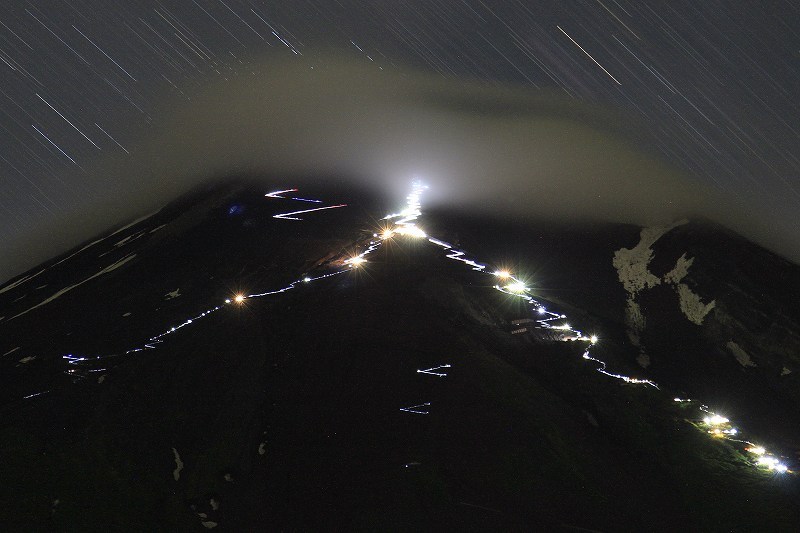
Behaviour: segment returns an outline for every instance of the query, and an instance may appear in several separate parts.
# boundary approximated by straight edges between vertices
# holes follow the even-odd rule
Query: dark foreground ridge
[[[50,262],[17,285],[0,289],[0,333],[5,404],[0,430],[5,525],[10,530],[328,530],[332,529],[461,530],[798,530],[798,476],[758,467],[743,444],[710,437],[695,404],[674,401],[672,390],[696,397],[733,419],[791,466],[797,411],[795,362],[776,349],[757,349],[745,340],[760,331],[720,288],[714,272],[730,267],[720,254],[704,255],[708,226],[680,226],[662,236],[649,268],[663,278],[684,251],[697,258],[681,281],[716,304],[700,324],[688,323],[666,282],[635,296],[649,318],[634,345],[626,312],[629,298],[612,264],[613,251],[639,243],[637,228],[617,227],[586,231],[507,227],[441,213],[422,218],[421,226],[441,229],[442,238],[512,264],[515,271],[530,265],[534,296],[601,339],[591,353],[622,374],[653,378],[663,390],[610,378],[582,357],[587,343],[537,333],[513,334],[512,320],[536,319],[522,298],[495,290],[496,281],[449,257],[440,247],[405,235],[385,240],[356,267],[353,262],[386,223],[374,200],[349,194],[336,197],[288,187],[273,197],[240,184],[199,193],[58,263]],[[724,275],[753,310],[782,305],[772,322],[785,329],[784,346],[798,339],[789,299],[776,290],[773,301],[741,262]],[[709,351],[733,335],[754,366],[742,365],[742,354]],[[723,235],[754,261],[776,261],[762,251]],[[720,334],[717,323],[732,315],[741,323]],[[303,220],[274,216],[347,203],[346,207],[290,215]],[[235,295],[257,295],[287,287],[288,291],[236,301]],[[786,264],[780,275],[798,278],[796,268]]]

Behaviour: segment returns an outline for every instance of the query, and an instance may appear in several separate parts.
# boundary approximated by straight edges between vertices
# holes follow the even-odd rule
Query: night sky
[[[461,78],[476,79],[493,88],[510,84],[596,106],[610,106],[644,124],[653,151],[696,183],[729,192],[735,200],[771,217],[768,222],[788,242],[798,229],[795,214],[800,206],[800,5],[789,0],[765,2],[587,0],[559,2],[403,1],[312,1],[177,0],[168,2],[71,0],[42,3],[17,1],[0,4],[0,128],[0,249],[23,250],[0,258],[0,282],[77,243],[66,236],[49,242],[41,234],[48,227],[94,216],[88,207],[136,189],[135,176],[99,172],[101,160],[135,158],[143,139],[169,126],[163,117],[165,102],[185,101],[210,84],[235,80],[245,84],[274,62],[324,67],[327,56],[317,50],[332,49],[377,74],[413,68],[452,83]],[[105,217],[98,230],[122,221]],[[796,248],[781,250],[795,259],[800,256]]]

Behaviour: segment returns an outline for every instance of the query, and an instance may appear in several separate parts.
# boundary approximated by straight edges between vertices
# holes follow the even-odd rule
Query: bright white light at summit
[[[410,224],[403,226],[399,226],[394,229],[394,233],[402,235],[407,236],[418,238],[423,238],[427,237],[426,233],[418,227],[412,224]]]

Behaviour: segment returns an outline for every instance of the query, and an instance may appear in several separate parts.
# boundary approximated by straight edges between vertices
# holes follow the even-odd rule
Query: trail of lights
[[[289,189],[276,191],[271,192],[264,195],[266,197],[277,198],[286,199],[282,194],[293,192],[298,192],[298,189],[294,188],[293,189]]]
[[[340,204],[338,205],[321,207],[312,209],[302,210],[278,214],[273,216],[273,218],[280,219],[290,220],[294,220],[299,221],[304,219],[290,215],[294,215],[319,211],[339,208],[346,207],[348,204]]]
[[[508,270],[500,269],[490,272],[485,264],[477,261],[445,241],[429,236],[414,224],[422,214],[420,197],[426,188],[418,182],[413,182],[406,209],[397,214],[388,216],[384,219],[399,218],[396,227],[384,231],[385,239],[397,234],[415,237],[426,237],[428,242],[444,249],[446,258],[462,263],[483,274],[492,275],[501,282],[494,285],[495,289],[506,294],[523,299],[530,307],[531,314],[538,317],[532,320],[544,329],[559,331],[561,340],[589,342],[581,358],[598,364],[597,372],[629,384],[649,386],[657,390],[661,390],[658,384],[651,380],[636,378],[608,371],[606,362],[592,356],[590,350],[599,340],[596,335],[586,336],[563,320],[567,319],[566,315],[552,312],[528,294],[529,290],[524,281],[515,277]],[[711,437],[747,445],[744,449],[756,459],[752,462],[756,467],[777,473],[793,473],[785,464],[763,447],[746,440],[738,439],[739,430],[731,426],[727,418],[712,412],[705,405],[701,405],[700,410],[707,414],[701,421],[707,427],[707,432]],[[422,414],[429,414],[419,409],[431,405],[428,403],[399,409],[403,411]],[[442,377],[447,374],[434,372],[449,365],[417,370],[418,373],[430,374]],[[675,397],[675,402],[685,403],[694,401]],[[400,231],[399,227],[415,229],[413,231]]]
[[[273,218],[279,219],[300,221],[304,219],[292,216],[295,215],[312,212],[339,208],[348,206],[345,204],[340,204],[338,205],[326,206],[312,209],[300,210],[273,215]],[[298,192],[297,188],[280,190],[265,194],[265,197],[298,201],[312,203],[323,203],[323,200],[295,197],[287,197],[282,195],[289,193]]]
[[[396,214],[389,215],[383,219],[398,218],[397,227],[387,231],[391,235],[395,233],[415,237],[426,237],[427,241],[444,249],[446,258],[456,261],[462,262],[473,270],[490,275],[502,281],[503,285],[497,284],[493,286],[496,290],[525,300],[536,313],[542,317],[535,320],[541,328],[560,331],[564,340],[583,341],[590,342],[584,354],[584,359],[590,360],[599,364],[598,372],[610,377],[621,380],[627,383],[648,385],[658,389],[658,385],[652,381],[609,372],[605,362],[589,355],[589,350],[598,340],[596,336],[585,336],[578,330],[574,329],[567,323],[556,325],[551,324],[552,321],[566,319],[565,315],[551,312],[527,293],[529,290],[524,281],[515,277],[506,269],[498,269],[491,272],[487,271],[487,265],[468,256],[466,252],[456,249],[452,244],[436,238],[427,236],[425,232],[416,226],[416,220],[422,215],[421,204],[421,196],[428,187],[417,181],[413,181],[411,193],[407,196],[407,207]],[[413,232],[401,231],[413,227]]]
[[[106,371],[106,367],[96,367],[104,361],[158,348],[165,338],[229,306],[242,305],[248,300],[283,294],[301,285],[343,274],[358,268],[366,262],[365,257],[381,246],[382,240],[369,240],[365,249],[359,254],[334,260],[333,264],[340,264],[342,268],[328,273],[312,276],[305,276],[290,283],[284,287],[250,294],[237,294],[224,300],[223,304],[217,305],[188,318],[147,339],[143,344],[120,353],[85,357],[68,354],[61,357],[70,366],[64,373],[78,380],[82,380],[94,373]],[[299,189],[287,189],[268,193],[266,197],[317,203],[323,203],[322,200],[293,197],[288,198],[282,195],[288,193],[297,192]],[[285,216],[289,215],[347,206],[345,204],[337,205],[276,215],[274,218],[287,218],[297,220],[302,220]],[[22,399],[33,398],[39,394],[28,396]]]
[[[659,386],[654,382],[650,380],[633,378],[619,374],[610,373],[606,369],[606,363],[598,359],[591,357],[587,348],[582,357],[585,359],[596,362],[600,364],[599,372],[613,378],[620,379],[628,383],[639,384],[645,384],[660,390]]]
[[[745,445],[744,450],[750,454],[755,466],[779,473],[794,473],[773,454],[768,452],[764,447],[747,440],[733,438],[739,435],[739,430],[733,426],[728,418],[711,411],[708,406],[700,404],[698,410],[706,415],[696,424],[702,424],[708,434],[713,437]],[[675,397],[674,402],[687,404],[699,403],[694,400]]]
[[[420,373],[432,375],[440,377],[446,377],[448,373],[444,372],[436,372],[436,370],[451,368],[451,364],[442,365],[426,369],[418,369],[416,373]]]
[[[430,402],[426,402],[421,404],[407,407],[400,408],[399,410],[405,412],[416,414],[420,414],[425,415],[429,414],[429,410],[422,410],[422,408],[428,407],[432,404]]]

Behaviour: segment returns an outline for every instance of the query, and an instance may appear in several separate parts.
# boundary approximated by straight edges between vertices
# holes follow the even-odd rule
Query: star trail
[[[138,140],[162,125],[161,106],[170,99],[191,99],[192,93],[210,82],[253,77],[272,57],[288,61],[314,61],[320,47],[334,47],[377,71],[393,71],[406,64],[446,79],[473,78],[491,87],[517,83],[533,90],[550,90],[580,102],[614,108],[646,125],[657,155],[701,184],[732,192],[741,204],[753,204],[771,212],[769,223],[790,233],[797,228],[793,215],[800,206],[800,113],[796,96],[800,81],[800,7],[789,0],[757,4],[723,2],[588,0],[574,2],[464,1],[355,2],[208,0],[177,0],[173,2],[70,0],[44,4],[24,1],[0,5],[0,231],[0,247],[19,241],[129,186],[114,175],[97,175],[96,164],[106,158],[136,156]],[[0,261],[0,282],[35,265],[5,258]],[[48,258],[79,242],[52,242]],[[107,220],[107,227],[125,221]]]

